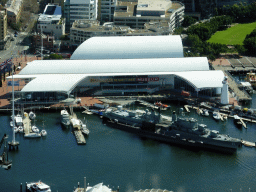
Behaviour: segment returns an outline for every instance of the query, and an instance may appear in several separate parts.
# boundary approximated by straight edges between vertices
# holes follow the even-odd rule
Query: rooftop
[[[20,7],[22,4],[22,0],[9,0],[6,4],[5,6],[7,10],[8,11],[12,12],[17,15],[18,11],[19,11]]]
[[[117,2],[117,6],[115,11],[114,13],[114,17],[131,17],[136,18],[136,12],[141,9],[142,10],[152,11],[157,10],[161,10],[162,7],[165,12],[165,17],[170,17],[172,13],[183,6],[184,5],[179,2],[172,2],[168,4],[167,5],[166,0],[162,0],[163,4],[160,4],[159,1],[156,4],[155,2],[150,0],[151,1],[146,1],[148,6],[149,7],[141,6],[145,4],[138,4],[138,2],[134,2],[120,1]],[[161,16],[157,15],[155,16],[141,16],[144,17],[149,17],[153,19],[154,19],[158,16],[159,17]],[[141,0],[141,2],[144,2],[144,0]]]

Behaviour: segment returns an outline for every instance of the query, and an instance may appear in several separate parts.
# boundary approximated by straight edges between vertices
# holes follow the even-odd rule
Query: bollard
[[[79,187],[79,181],[78,183],[78,189]]]
[[[22,182],[20,185],[20,192],[22,192]]]
[[[28,191],[27,181],[26,184],[26,192]]]

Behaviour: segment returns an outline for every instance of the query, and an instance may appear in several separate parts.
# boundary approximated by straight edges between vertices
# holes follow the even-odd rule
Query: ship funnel
[[[177,112],[173,111],[172,118],[173,123],[175,121],[177,121],[177,118],[176,113]]]

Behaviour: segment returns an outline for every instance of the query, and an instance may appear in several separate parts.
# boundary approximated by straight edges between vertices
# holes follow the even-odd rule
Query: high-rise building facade
[[[100,16],[100,21],[103,22],[111,22],[113,21],[113,17],[115,8],[117,1],[118,0],[101,0],[99,5],[100,13],[99,12]]]
[[[64,3],[64,16],[66,19],[66,32],[69,33],[70,29],[71,28],[73,23],[75,20],[84,19],[95,20],[97,17],[97,8],[98,0],[65,0]]]
[[[5,40],[7,33],[7,13],[6,9],[2,9],[1,11],[0,9],[0,40],[3,41]]]

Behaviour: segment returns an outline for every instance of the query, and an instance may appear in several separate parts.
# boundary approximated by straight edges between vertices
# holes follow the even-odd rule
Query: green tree
[[[198,21],[194,18],[190,16],[185,16],[183,21],[182,24],[183,27],[187,27],[197,22]]]
[[[244,44],[244,48],[246,49],[249,54],[255,55],[256,51],[256,37],[249,37],[251,38],[246,38],[243,43]]]

